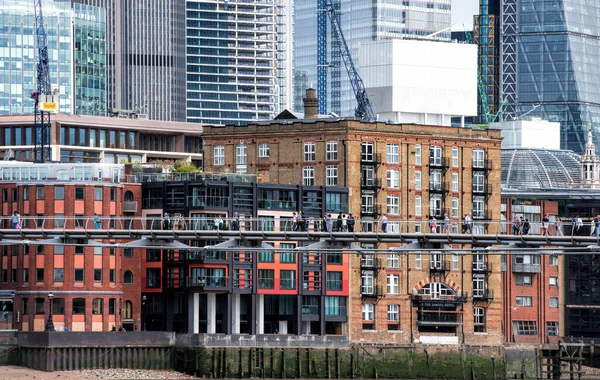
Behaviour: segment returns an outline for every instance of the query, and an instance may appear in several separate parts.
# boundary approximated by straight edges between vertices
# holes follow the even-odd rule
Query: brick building
[[[304,242],[285,241],[246,242],[216,242],[196,240],[182,242],[195,247],[207,247],[200,250],[171,249],[146,249],[142,261],[144,309],[144,327],[149,330],[162,330],[193,333],[258,334],[270,333],[293,334],[347,334],[347,312],[349,288],[348,261],[351,255],[306,248]],[[215,229],[214,219],[223,218],[219,228],[232,229],[232,219],[237,213],[239,230],[292,231],[293,214],[302,211],[309,230],[315,229],[315,220],[325,212],[339,212],[347,207],[348,191],[344,188],[257,183],[255,175],[224,175],[192,174],[179,176],[168,181],[161,181],[151,175],[142,176],[143,190],[144,218],[160,220],[167,212],[172,229],[191,228],[196,230]],[[277,249],[260,251],[261,247]]]
[[[139,250],[127,250],[92,246],[98,241],[67,239],[47,242],[43,245],[3,245],[0,273],[0,300],[5,308],[13,312],[7,313],[3,321],[9,327],[24,331],[43,331],[49,314],[49,294],[53,294],[53,317],[56,330],[63,330],[66,326],[72,331],[107,331],[121,324],[130,329],[139,323],[140,307],[139,284],[123,282],[122,274],[126,271],[140,273]],[[12,228],[10,217],[15,210],[21,214],[21,228],[94,228],[93,218],[96,212],[101,218],[101,228],[116,228],[118,223],[127,223],[127,219],[141,215],[141,185],[121,182],[125,178],[123,165],[93,164],[35,164],[5,160],[0,166],[0,191],[2,195],[2,228]],[[115,241],[106,240],[99,243],[109,244]]]
[[[308,106],[305,110],[306,119],[297,119],[295,115],[286,111],[270,122],[257,122],[244,127],[224,126],[204,126],[205,166],[211,172],[255,173],[264,182],[318,186],[340,186],[349,188],[348,212],[360,219],[357,230],[368,231],[380,230],[381,216],[387,215],[387,232],[418,232],[430,228],[428,222],[433,217],[438,219],[436,230],[442,233],[445,215],[452,219],[448,230],[458,232],[463,214],[473,214],[472,233],[496,232],[500,218],[500,131],[401,124],[369,123],[348,119],[318,117]],[[349,334],[353,341],[388,343],[437,342],[494,344],[502,342],[501,322],[502,312],[500,259],[496,256],[478,255],[476,251],[464,254],[436,251],[443,248],[438,244],[398,256],[351,255],[350,261]],[[367,248],[391,248],[381,245]],[[310,104],[311,91],[306,93]]]

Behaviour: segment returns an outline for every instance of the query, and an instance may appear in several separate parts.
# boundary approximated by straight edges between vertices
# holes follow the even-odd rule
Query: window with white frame
[[[388,321],[391,322],[398,322],[399,320],[399,305],[395,304],[389,304],[388,307]]]
[[[456,271],[459,270],[459,255],[457,254],[452,254],[452,270]]]
[[[473,165],[471,165],[475,168],[484,168],[485,155],[485,151],[486,150],[477,148],[473,150]]]
[[[532,297],[530,296],[517,296],[516,299],[516,306],[519,307],[531,307],[532,305]]]
[[[558,297],[550,297],[549,302],[550,307],[553,308],[557,308],[558,306]]]
[[[386,160],[388,164],[398,164],[399,162],[399,145],[397,144],[387,144],[387,158]]]
[[[429,189],[432,190],[442,190],[442,174],[441,170],[432,170],[431,169],[429,178],[430,180],[430,184]]]
[[[558,286],[558,277],[549,277],[549,285],[552,286]]]
[[[515,335],[526,336],[538,335],[537,334],[537,325],[536,321],[513,321],[513,330]]]
[[[362,319],[365,321],[373,321],[374,319],[374,305],[372,304],[363,304],[362,307]]]
[[[476,172],[474,173],[473,174],[473,179],[472,188],[473,192],[478,192],[480,193],[484,191],[484,185],[485,181],[484,177],[484,173],[480,172]]]
[[[334,165],[328,165],[326,168],[326,186],[337,186],[338,184],[338,166]]]
[[[552,266],[558,266],[558,256],[556,255],[551,255],[549,258],[549,265]]]
[[[422,176],[421,171],[415,171],[415,189],[417,190],[421,190],[422,188],[422,182],[421,180]]]
[[[399,233],[400,231],[400,224],[399,222],[395,222],[391,221],[393,222],[388,222],[387,227],[387,232],[390,233]]]
[[[482,274],[478,274],[478,276],[472,275],[474,276],[472,280],[473,282],[473,296],[476,297],[482,297],[485,293],[485,284],[486,286],[484,275]]]
[[[218,146],[214,146],[213,151],[213,161],[214,165],[224,165],[225,163],[225,149],[223,145],[216,145]]]
[[[530,275],[516,275],[516,285],[532,285],[532,276]]]
[[[422,162],[422,156],[421,145],[417,144],[416,146],[415,144],[415,165],[417,166],[421,166]]]
[[[361,278],[361,293],[369,295],[374,293],[374,275],[373,271],[362,271]]]
[[[482,333],[486,332],[485,323],[485,308],[479,307],[475,307],[474,310],[474,332],[478,333]]]
[[[451,216],[454,218],[458,218],[459,216],[459,199],[457,198],[452,198],[451,203]]]
[[[454,192],[458,192],[459,184],[459,177],[458,173],[452,173],[451,176],[451,191]]]
[[[476,218],[485,218],[485,202],[484,197],[473,197],[473,217]]]
[[[441,165],[442,161],[442,147],[440,146],[439,146],[434,145],[430,146],[430,156],[429,161],[430,165],[438,166]]]
[[[399,254],[388,254],[387,257],[387,268],[392,269],[398,269],[400,264],[399,258]]]
[[[422,254],[418,253],[419,254],[415,254],[415,269],[422,269]]]
[[[362,199],[362,205],[361,209],[362,213],[372,214],[374,210],[374,194],[367,193],[363,193],[361,197]]]
[[[422,201],[421,196],[415,196],[414,200],[415,204],[415,216],[422,216]]]
[[[392,188],[396,189],[399,188],[399,171],[397,170],[387,170],[387,188]]]
[[[395,195],[388,195],[387,198],[387,213],[390,215],[399,215],[399,196]]]
[[[434,195],[430,195],[430,216],[441,217],[442,215],[442,196],[439,194],[432,194]]]
[[[546,321],[547,335],[550,336],[558,336],[559,331],[558,330],[558,322],[552,322],[548,321],[547,323]]]
[[[458,168],[459,164],[459,148],[457,147],[452,147],[452,167],[454,168]]]
[[[376,183],[375,178],[375,170],[376,169],[371,166],[363,166],[361,171],[362,173],[362,184],[365,186],[375,186]]]
[[[314,176],[314,167],[310,166],[305,166],[307,167],[303,167],[303,185],[306,186],[313,186],[315,185]]]
[[[374,143],[372,142],[362,142],[362,161],[371,162],[374,160]]]
[[[399,275],[393,274],[388,274],[387,277],[387,294],[398,294],[399,288]]]
[[[266,158],[270,157],[270,148],[269,144],[265,143],[261,143],[263,144],[259,144],[259,158]]]
[[[336,141],[327,141],[326,144],[326,160],[329,161],[337,161],[338,159],[338,142]]]
[[[416,222],[414,226],[414,232],[417,233],[421,233],[422,231],[422,226],[421,222]]]
[[[247,145],[245,144],[240,144],[236,145],[236,173],[241,174],[245,174],[247,171]]]
[[[304,145],[304,161],[306,162],[315,161],[316,159],[316,144],[313,142],[305,142]]]

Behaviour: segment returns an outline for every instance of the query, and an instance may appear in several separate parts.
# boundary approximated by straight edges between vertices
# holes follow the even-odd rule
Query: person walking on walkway
[[[98,214],[96,213],[94,213],[93,221],[94,223],[94,229],[97,230],[100,228],[101,224],[101,220]]]
[[[549,215],[547,214],[543,216],[542,223],[542,228],[541,235],[546,236],[548,235],[549,221]]]
[[[386,233],[387,231],[387,218],[385,214],[384,213],[381,219],[381,229],[383,233]]]
[[[351,213],[350,215],[349,213],[347,220],[348,232],[354,232],[355,222],[355,220]]]
[[[14,211],[13,215],[11,216],[12,228],[15,229],[20,229],[20,214],[17,212],[19,211]]]
[[[560,217],[557,216],[555,220],[555,222],[556,236],[563,236],[562,226],[562,222],[560,218]]]

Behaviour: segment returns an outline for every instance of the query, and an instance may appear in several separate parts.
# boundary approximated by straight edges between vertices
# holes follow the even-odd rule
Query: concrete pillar
[[[217,323],[216,318],[216,293],[209,293],[205,296],[207,296],[207,334],[216,334],[216,327]]]
[[[256,334],[259,335],[264,334],[264,294],[257,294],[256,299]]]
[[[188,333],[192,333],[195,334],[199,333],[199,293],[193,293],[188,295]]]
[[[465,126],[465,116],[463,115],[461,115],[461,128],[464,128]]]
[[[231,334],[240,334],[240,318],[241,318],[240,314],[241,308],[240,309],[241,295],[239,294],[232,294],[232,301],[230,304],[232,318],[231,322],[232,330]]]

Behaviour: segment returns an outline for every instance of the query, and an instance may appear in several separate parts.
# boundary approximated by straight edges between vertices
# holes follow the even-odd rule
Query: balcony
[[[480,301],[485,302],[493,300],[494,297],[493,290],[487,289],[473,289],[473,302]]]
[[[455,311],[448,311],[426,310],[419,310],[417,318],[417,325],[440,325],[455,326],[462,325],[462,314]]]
[[[487,172],[491,170],[492,168],[492,164],[491,160],[476,160],[478,161],[473,161],[472,170],[473,171],[482,171]]]
[[[380,215],[381,215],[381,211],[382,209],[381,205],[377,204],[378,205],[362,205],[361,210],[361,216],[369,216],[376,217]]]
[[[364,189],[378,189],[382,187],[381,180],[382,179],[376,178],[367,178],[369,179],[362,178],[361,183],[361,187]]]
[[[196,196],[188,196],[187,203],[189,207],[208,208],[229,208],[229,201],[230,197],[214,196],[210,196],[198,195]]]
[[[493,193],[493,188],[491,184],[479,185],[473,184],[472,188],[472,192],[473,194],[489,196]]]
[[[297,211],[297,204],[295,201],[277,200],[262,200],[258,199],[258,209],[271,210],[286,210]]]
[[[187,286],[190,288],[196,288],[200,290],[213,291],[217,290],[226,291],[227,289],[227,278],[219,276],[196,276],[192,277],[187,277]]]
[[[429,162],[430,169],[431,168],[436,168],[445,169],[449,167],[450,166],[448,158],[440,157],[442,158],[436,157],[430,157]]]
[[[364,154],[364,152],[361,156],[361,164],[372,165],[377,165],[381,164],[382,160],[382,156],[380,153],[368,154]]]
[[[307,315],[318,316],[319,314],[319,305],[302,305],[302,315]]]
[[[222,262],[227,261],[227,253],[226,251],[207,249],[209,250],[195,251],[189,251],[187,257],[189,261],[206,262]]]
[[[443,260],[439,261],[430,261],[429,265],[429,269],[430,273],[441,273],[446,272],[450,270],[450,265],[449,261]]]
[[[484,210],[473,210],[472,215],[473,219],[476,220],[486,220],[491,219],[491,214],[488,214],[488,212]]]
[[[136,213],[138,210],[138,202],[136,201],[125,201],[123,204],[123,212],[127,212]]]
[[[383,287],[380,285],[376,286],[362,286],[361,289],[361,293],[362,297],[367,298],[380,298],[384,295],[383,292]]]
[[[361,270],[372,270],[377,271],[381,269],[381,259],[377,258],[364,258],[364,256],[361,260],[361,265],[360,263]]]
[[[432,193],[446,193],[446,192],[449,187],[446,183],[440,182],[430,182],[429,185],[429,192]]]
[[[436,295],[428,294],[413,294],[412,299],[415,304],[424,304],[431,305],[435,304],[439,306],[447,305],[451,305],[457,303],[465,303],[469,298],[467,293],[464,292],[459,295],[455,295],[449,294],[448,295],[442,294],[434,294]]]
[[[167,287],[170,288],[182,288],[186,286],[186,283],[185,278],[168,278],[167,281]]]
[[[517,263],[513,263],[512,266],[512,272],[515,273],[540,273],[540,264],[533,264]]]
[[[474,261],[472,264],[472,272],[492,272],[492,264],[490,263],[482,262],[478,261]]]

